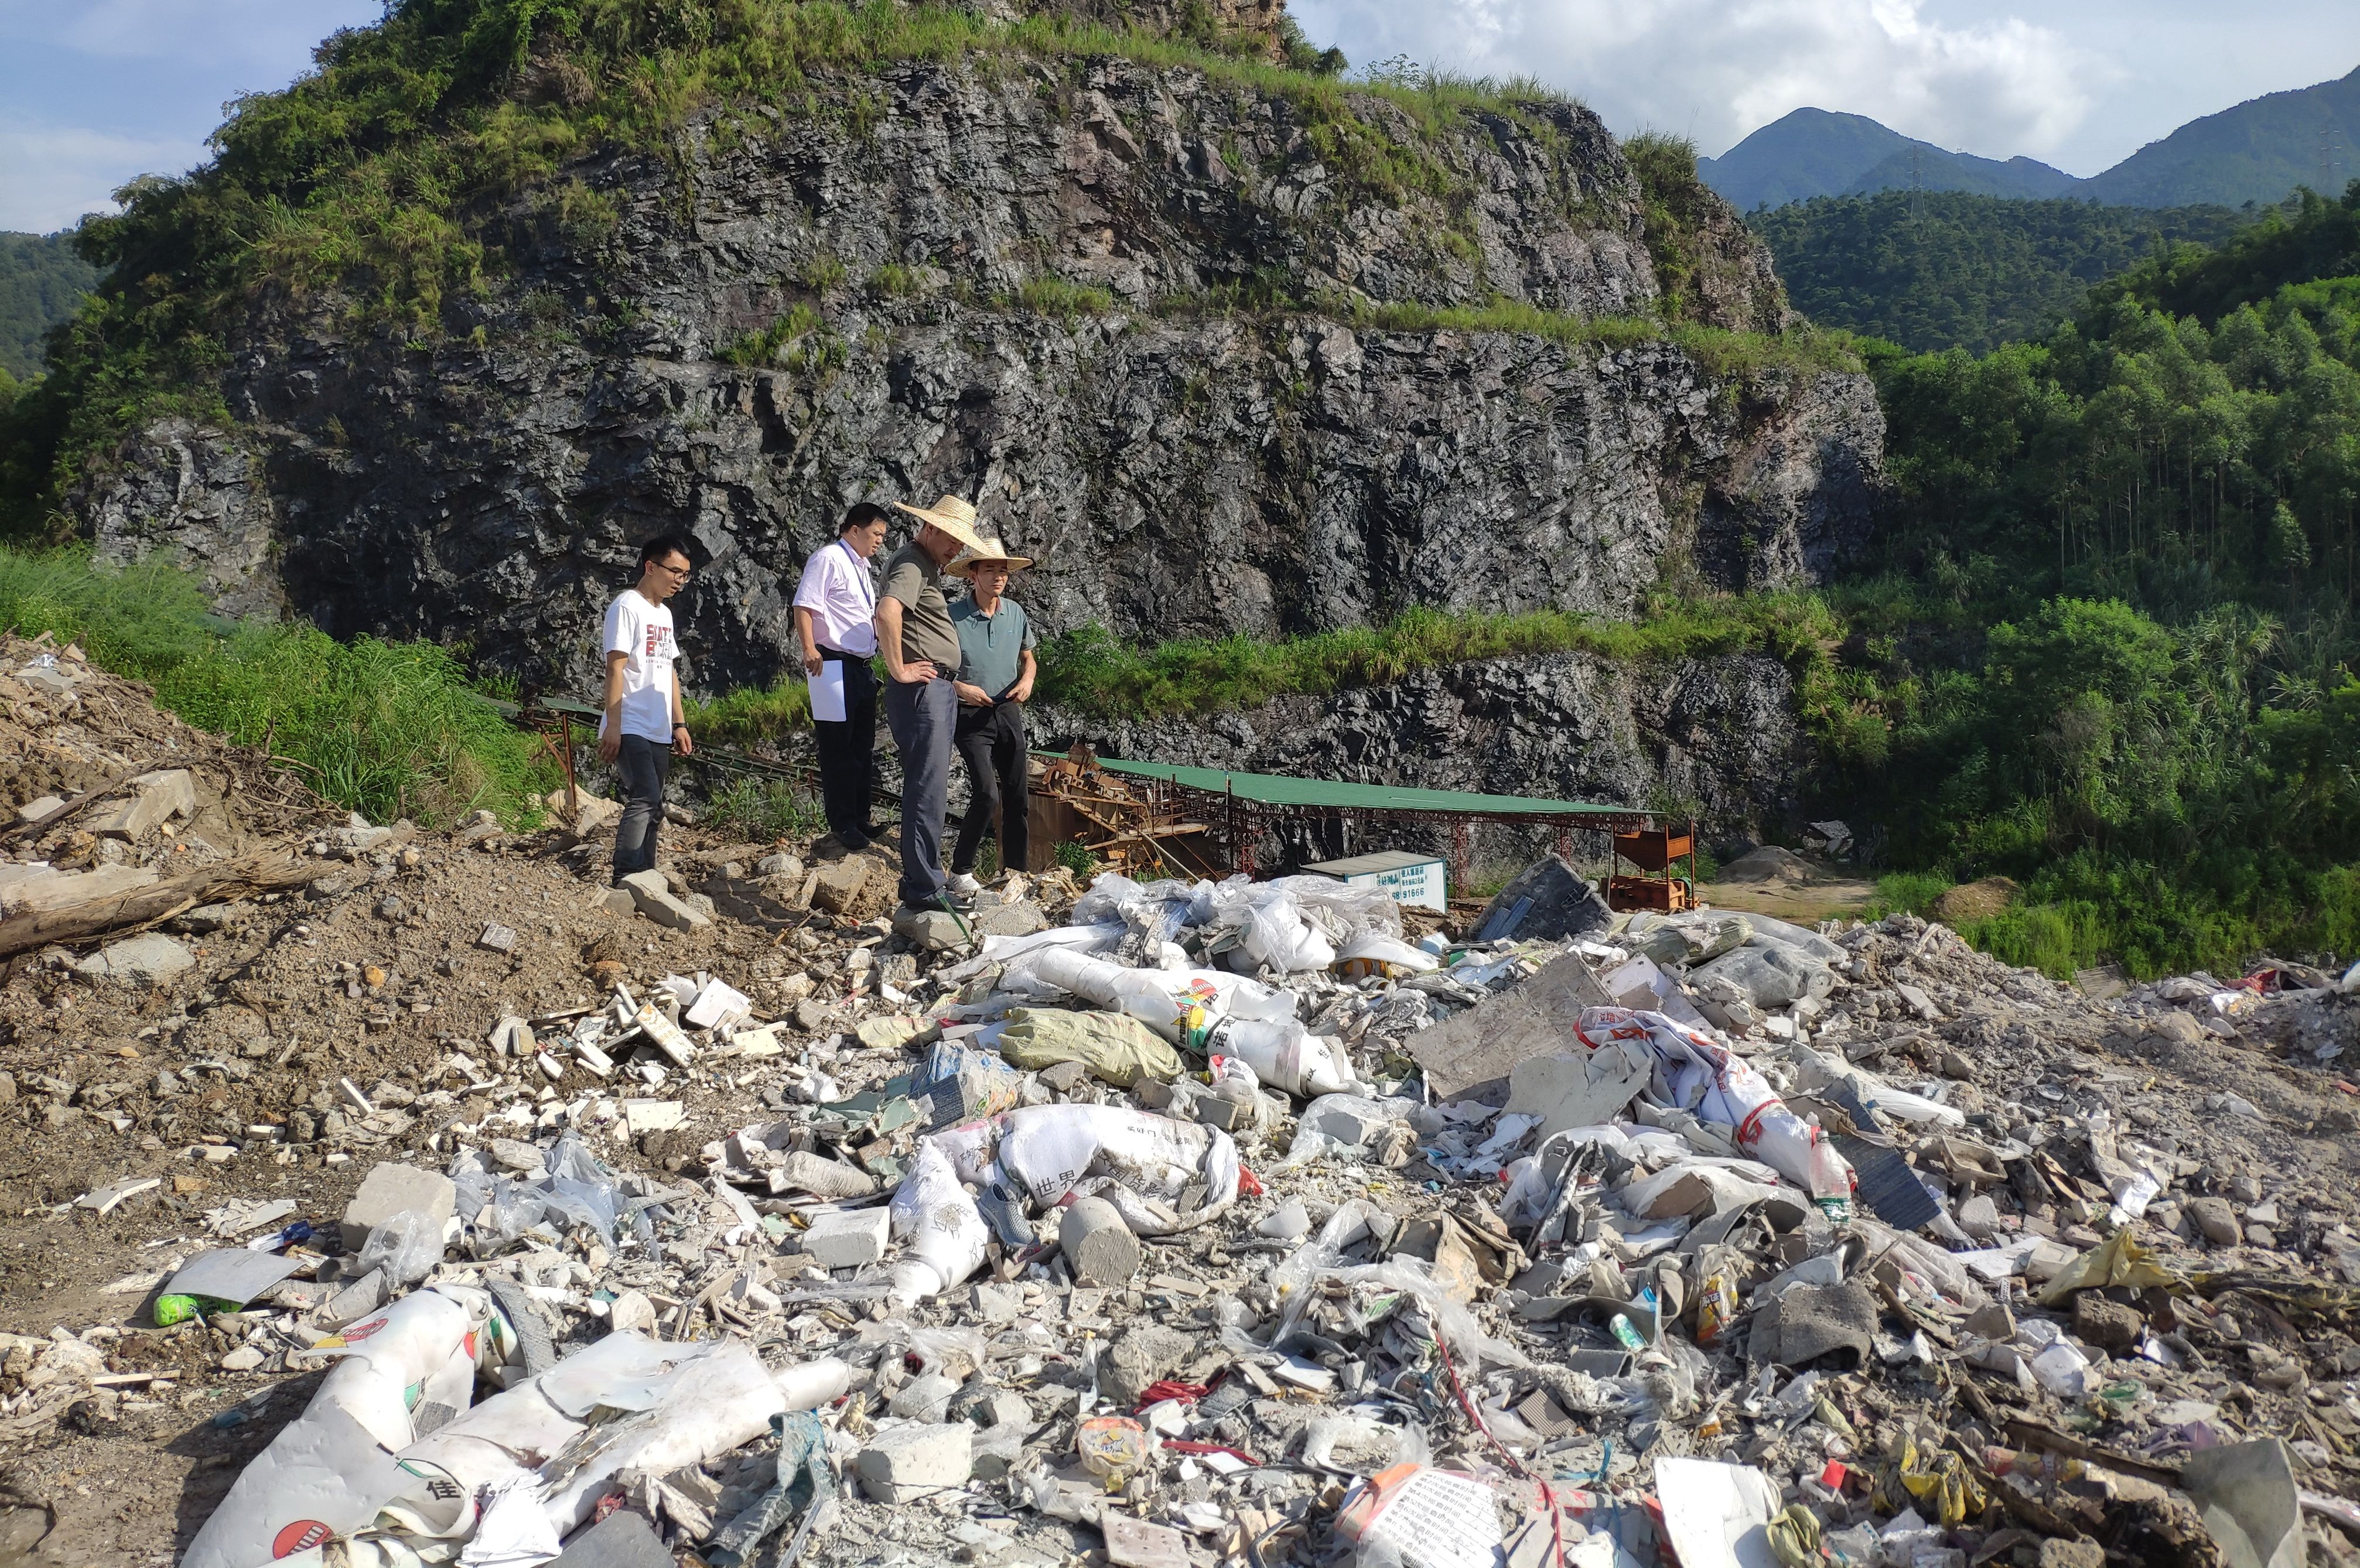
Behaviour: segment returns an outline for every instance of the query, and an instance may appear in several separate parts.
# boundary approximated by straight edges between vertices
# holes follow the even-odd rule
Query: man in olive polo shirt
[[[949,892],[942,863],[942,843],[957,704],[953,683],[963,654],[941,585],[942,568],[964,550],[980,550],[972,505],[947,495],[928,509],[895,503],[923,523],[915,537],[889,559],[875,614],[880,650],[887,668],[886,713],[902,767],[901,902],[909,909],[967,909],[969,900]]]

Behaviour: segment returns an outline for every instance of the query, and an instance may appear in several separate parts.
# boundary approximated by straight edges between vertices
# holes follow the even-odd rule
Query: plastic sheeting
[[[1658,1063],[1649,1097],[1732,1129],[1737,1148],[1771,1167],[1819,1200],[1849,1200],[1852,1190],[1851,1168],[1820,1130],[1788,1109],[1752,1065],[1702,1034],[1681,1026],[1661,1013],[1592,1007],[1583,1012],[1574,1032],[1579,1042],[1593,1050],[1640,1040],[1655,1052]]]

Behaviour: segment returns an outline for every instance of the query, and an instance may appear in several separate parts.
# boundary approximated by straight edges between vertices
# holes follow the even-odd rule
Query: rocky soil
[[[0,982],[0,1116],[11,1131],[0,1196],[0,1562],[170,1563],[321,1382],[316,1340],[361,1271],[335,1223],[379,1164],[532,1171],[574,1139],[655,1206],[650,1239],[610,1248],[574,1226],[498,1240],[479,1214],[433,1278],[528,1288],[564,1351],[631,1323],[673,1342],[739,1337],[782,1362],[838,1357],[852,1387],[820,1414],[842,1497],[810,1561],[1061,1563],[1112,1548],[1195,1563],[1327,1560],[1344,1487],[1407,1443],[1495,1489],[1503,1519],[1548,1524],[1572,1547],[1632,1529],[1682,1455],[1751,1466],[1852,1552],[1863,1531],[2024,1565],[2217,1562],[2180,1479],[2204,1447],[2275,1435],[2319,1508],[2360,1494],[2354,1091],[2340,1062],[2360,1040],[2360,1002],[2332,976],[2286,967],[2238,984],[2183,976],[2104,1002],[1992,961],[1911,916],[1813,935],[1724,917],[1606,922],[1580,938],[1462,949],[1447,974],[1271,974],[1383,1099],[1353,1104],[1076,1063],[1004,1073],[1029,1106],[1154,1113],[1228,1127],[1254,1184],[1212,1223],[1130,1240],[1135,1262],[992,1246],[979,1272],[903,1310],[817,1263],[836,1208],[797,1182],[901,1181],[924,1124],[895,1111],[944,1025],[966,1030],[1034,982],[935,945],[941,925],[886,921],[891,865],[672,829],[667,875],[633,898],[606,888],[598,811],[534,834],[355,825],[263,764],[156,713],[137,688],[18,641],[0,659],[0,804],[16,811],[95,784],[104,797],[13,838],[17,890],[271,842],[308,866],[302,885],[180,911],[157,929],[19,953]],[[1583,995],[1650,984],[1675,1011],[1692,1001],[1788,1103],[1845,1133],[1864,1196],[1831,1216],[1649,1091],[1620,1124],[1628,1150],[1582,1178],[1561,1241],[1533,1229],[1536,1091],[1514,1064],[1570,1049]],[[155,1299],[180,1258],[309,1220],[304,1268],[254,1310],[155,1329]],[[746,992],[745,1029],[693,1029],[687,1066],[617,1046],[606,1074],[578,1044],[583,1018],[704,971]],[[763,1444],[621,1488],[687,1550],[759,1497],[774,1464]],[[159,747],[204,782],[195,809],[138,828],[108,814]],[[2165,1276],[2042,1303],[2044,1283],[2120,1235],[2149,1249]],[[1909,1162],[1939,1212],[1918,1235],[1883,1228],[1866,1194],[1879,1142]],[[1814,1317],[1771,1279],[1852,1236],[1869,1258]],[[974,918],[1011,933],[1069,916],[1076,886],[1001,887]],[[1610,1315],[1637,1312],[1664,1301],[1662,1345],[1616,1376]],[[1163,1448],[1093,1475],[1076,1445],[1154,1430]],[[1725,1266],[1736,1279],[1737,1324],[1717,1338],[1697,1315],[1706,1279]],[[1958,1480],[1955,1517],[1918,1497],[1931,1536],[1908,1536],[1908,1476]],[[2323,1515],[2311,1528],[2313,1562],[2352,1558]],[[1649,1198],[1712,1171],[1718,1197]]]

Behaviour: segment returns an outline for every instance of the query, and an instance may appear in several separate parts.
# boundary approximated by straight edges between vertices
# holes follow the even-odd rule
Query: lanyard
[[[855,577],[860,586],[866,605],[873,612],[875,607],[875,591],[864,561],[840,539],[836,543],[853,565]]]

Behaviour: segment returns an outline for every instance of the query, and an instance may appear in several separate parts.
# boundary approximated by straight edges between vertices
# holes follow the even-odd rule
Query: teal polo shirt
[[[957,680],[979,687],[998,701],[1014,686],[1022,674],[1022,653],[1035,648],[1035,637],[1023,608],[1003,594],[993,615],[986,617],[970,596],[959,599],[949,611],[962,650]]]

